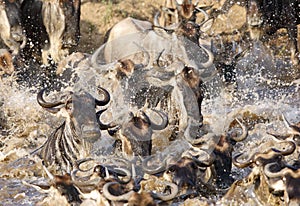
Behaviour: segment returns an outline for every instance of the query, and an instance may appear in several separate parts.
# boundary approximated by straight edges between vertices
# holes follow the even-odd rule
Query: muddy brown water
[[[263,45],[259,44],[252,49],[251,53],[237,63],[237,85],[233,87],[227,87],[219,81],[207,83],[208,94],[202,105],[202,110],[205,124],[212,124],[212,130],[217,134],[224,133],[234,118],[241,118],[251,126],[248,138],[244,141],[236,144],[234,148],[234,153],[258,150],[262,139],[267,136],[267,130],[283,134],[287,132],[280,115],[284,114],[291,123],[300,123],[300,113],[299,68],[291,66],[288,62],[288,57],[275,59]],[[63,118],[54,116],[44,111],[36,102],[36,88],[28,88],[17,85],[13,77],[7,77],[0,80],[0,201],[0,205],[35,205],[43,200],[47,195],[24,183],[36,182],[45,183],[48,179],[42,169],[40,159],[30,159],[20,160],[42,144],[50,133],[60,124]],[[105,8],[100,2],[89,2],[83,5],[83,33],[84,37],[81,42],[81,50],[90,53],[99,46],[105,32],[101,30],[101,24],[89,15],[96,12],[98,17]],[[218,35],[227,34],[242,26],[245,20],[244,11],[241,7],[234,7],[227,16],[218,17],[214,28],[211,32]],[[233,179],[242,179],[249,171],[241,170],[233,167]],[[212,196],[210,200],[200,201],[203,205],[206,202],[216,202],[222,199],[222,196]],[[104,28],[108,28],[123,17],[121,13],[118,17],[112,19]],[[122,6],[118,5],[115,9],[122,11]],[[232,34],[227,36],[231,40],[235,38]],[[238,204],[238,200],[230,202],[232,204]],[[155,7],[148,7],[151,13]],[[151,16],[148,12],[144,19]],[[93,45],[96,38],[98,45]],[[33,160],[38,162],[32,165]],[[127,6],[129,1],[124,1]],[[278,55],[277,49],[274,53]]]

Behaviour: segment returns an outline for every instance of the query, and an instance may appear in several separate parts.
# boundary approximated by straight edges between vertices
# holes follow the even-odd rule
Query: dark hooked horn
[[[215,157],[214,153],[212,153],[210,154],[203,150],[206,154],[206,157],[202,157],[204,156],[199,153],[200,154],[195,154],[193,155],[192,153],[192,160],[200,167],[209,167],[213,164],[216,157]],[[200,157],[197,157],[198,156]]]
[[[239,162],[237,159],[244,154],[242,153],[239,154],[233,157],[233,161],[232,161],[235,166],[239,168],[244,168],[249,166],[253,163],[253,159],[254,155],[249,159],[244,162]]]
[[[92,158],[82,158],[84,159],[77,160],[76,163],[78,170],[82,172],[86,172],[91,170],[94,168],[92,167],[88,169],[83,169],[81,168],[81,164],[92,161],[96,161]]]
[[[270,149],[272,150],[274,150],[272,151],[277,152],[284,156],[286,156],[292,154],[296,149],[296,144],[292,141],[284,141],[277,144],[277,145],[281,143],[286,143],[289,145],[284,147],[283,146],[283,150],[275,148]]]
[[[37,95],[37,100],[38,104],[49,111],[49,112],[54,113],[58,112],[60,109],[58,108],[54,108],[56,107],[64,104],[65,103],[61,101],[53,102],[47,102],[43,97],[44,91],[45,93],[46,88],[42,89]]]
[[[102,109],[104,110],[99,110],[96,114],[96,115],[98,122],[99,125],[101,130],[109,130],[107,129],[112,128],[114,127],[109,125],[111,124],[105,124],[100,121],[100,118],[103,112],[104,112],[108,109]]]
[[[174,199],[178,193],[179,190],[177,185],[173,183],[165,181],[162,182],[167,186],[165,187],[169,186],[171,191],[171,193],[167,195],[165,194],[156,193],[152,193],[155,197],[156,198],[160,199],[164,201],[168,201]]]
[[[160,61],[159,60],[165,50],[164,48],[161,52],[160,51],[156,60],[156,65],[161,68],[164,68],[162,67],[164,66],[160,65]]]
[[[110,100],[110,95],[108,91],[103,88],[99,86],[98,87],[97,89],[99,94],[104,96],[104,99],[102,100],[95,99],[95,101],[96,105],[101,106],[105,106]]]
[[[264,172],[267,177],[272,178],[283,177],[287,175],[289,175],[294,178],[299,178],[300,176],[300,169],[296,169],[292,167],[288,166],[283,169],[280,170],[276,172],[272,172],[270,168],[278,164],[277,162],[273,162],[268,164],[267,164],[264,169]]]
[[[234,157],[233,158],[233,164],[238,167],[240,168],[244,168],[251,165],[251,164],[256,162],[261,158],[265,159],[269,159],[274,157],[282,155],[285,156],[292,154],[295,150],[296,149],[296,145],[294,142],[290,141],[287,141],[283,143],[287,143],[290,145],[286,147],[283,147],[283,149],[271,148],[265,152],[263,153],[259,153],[257,152],[252,155],[246,162],[240,162],[236,160],[243,154],[241,153],[239,154]]]
[[[214,57],[213,53],[209,50],[200,44],[199,43],[199,47],[203,49],[204,51],[208,56],[208,60],[206,62],[202,63],[201,64],[203,68],[207,68],[213,65]]]
[[[44,91],[45,93],[46,88],[43,89],[39,92],[37,96],[37,100],[40,106],[44,107],[45,108],[52,108],[63,104],[65,103],[60,101],[56,102],[46,102],[43,97]]]
[[[274,162],[270,163],[266,165],[265,164],[264,172],[267,177],[272,178],[282,177],[288,169],[289,168],[285,168],[277,172],[271,172],[270,168],[276,165],[278,165],[278,163],[277,162]]]
[[[22,44],[20,45],[20,49],[21,49],[25,48],[27,41],[26,35],[23,34],[22,37]]]
[[[121,180],[119,176],[117,176],[117,181],[122,184],[126,184],[130,182],[132,178],[132,175],[130,171],[124,168],[114,168],[113,170],[116,174],[121,175],[122,175],[123,177],[124,173],[127,180]]]
[[[165,128],[166,128],[166,127],[168,124],[168,118],[167,114],[164,113],[164,112],[153,109],[152,109],[154,112],[158,114],[162,121],[161,120],[161,124],[157,124],[152,121],[151,121],[150,117],[151,128],[154,130],[161,130]]]
[[[110,193],[110,189],[109,189],[112,185],[119,184],[118,182],[109,182],[105,184],[103,188],[103,194],[108,200],[115,201],[122,201],[127,200],[133,195],[134,191],[132,191],[132,190],[124,194],[120,195],[117,196]]]
[[[161,172],[165,170],[166,168],[166,162],[167,161],[163,160],[160,165],[154,168],[149,168],[148,163],[153,157],[154,156],[150,156],[146,158],[142,161],[142,167],[143,171],[149,174],[156,174]]]
[[[248,135],[248,131],[247,127],[243,124],[242,124],[240,120],[236,118],[235,120],[236,120],[241,127],[242,129],[242,133],[240,136],[234,137],[232,137],[230,138],[237,142],[243,141]]]

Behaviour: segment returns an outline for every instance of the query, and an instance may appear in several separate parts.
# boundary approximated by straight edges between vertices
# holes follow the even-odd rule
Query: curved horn
[[[243,124],[239,120],[238,118],[235,119],[241,127],[242,129],[242,134],[240,136],[236,137],[232,137],[230,138],[237,142],[243,141],[248,135],[248,131],[247,127]]]
[[[101,130],[106,130],[114,128],[116,130],[120,129],[119,128],[119,126],[117,125],[115,125],[111,123],[105,124],[100,121],[100,118],[103,112],[104,112],[108,109],[106,108],[104,109],[97,112],[96,111],[96,115],[100,129]]]
[[[76,187],[80,188],[81,191],[84,187],[84,190],[91,191],[97,188],[97,187],[102,180],[102,178],[98,177],[90,179],[77,179],[79,178],[75,175],[74,177],[73,171],[71,175],[72,181]]]
[[[108,200],[115,201],[122,201],[127,200],[133,195],[134,191],[130,191],[124,194],[118,196],[114,195],[109,192],[110,189],[109,189],[112,185],[119,184],[118,182],[110,182],[106,183],[103,187],[103,194]]]
[[[122,174],[122,176],[124,172],[125,173],[125,177],[126,176],[128,180],[125,181],[121,180],[118,176],[117,179],[118,177],[117,181],[122,184],[126,184],[129,183],[132,178],[132,175],[130,171],[124,168],[114,168],[114,171],[118,174]]]
[[[91,176],[92,178],[93,173],[92,173],[88,175],[84,176],[80,177],[82,176],[77,176],[77,174],[80,170],[78,169],[76,169],[71,172],[71,177],[73,181],[80,182],[87,182],[85,181],[90,180]]]
[[[288,169],[289,168],[285,168],[277,172],[271,172],[270,168],[275,165],[279,165],[278,164],[277,162],[273,162],[271,163],[270,163],[266,165],[265,165],[264,169],[264,173],[267,177],[272,178],[282,177]]]
[[[104,97],[104,99],[102,100],[95,99],[95,101],[96,105],[101,106],[105,106],[110,100],[110,96],[109,92],[105,89],[99,86],[98,85],[97,91],[98,89],[98,92],[101,96],[101,93]]]
[[[165,129],[168,123],[168,118],[167,114],[164,113],[164,112],[153,109],[151,110],[155,112],[158,114],[162,121],[161,124],[155,124],[149,117],[150,123],[150,125],[153,130],[160,130]]]
[[[65,103],[60,101],[56,102],[46,102],[43,97],[44,91],[45,93],[46,88],[42,89],[37,95],[37,100],[38,104],[44,108],[52,108],[63,104]]]
[[[169,195],[157,193],[153,193],[153,194],[155,197],[160,199],[164,201],[168,201],[174,199],[178,193],[179,190],[177,185],[173,183],[165,181],[162,182],[165,184],[165,185],[170,187],[171,191],[171,193]]]
[[[76,163],[78,170],[82,172],[86,172],[91,170],[94,168],[87,169],[85,170],[80,168],[80,165],[86,162],[90,161],[94,161],[94,159],[92,158],[82,158],[84,159],[77,160]]]
[[[195,9],[197,12],[201,12],[204,16],[204,21],[202,22],[206,22],[209,18],[209,16],[207,12],[200,8],[195,7]]]
[[[287,175],[289,175],[294,178],[300,178],[300,169],[295,169],[297,170],[291,169],[293,168],[286,167],[283,169],[277,172],[271,172],[270,169],[273,165],[277,164],[277,162],[274,162],[267,164],[264,169],[264,172],[267,177],[272,178],[283,177]]]
[[[148,168],[148,163],[153,157],[154,156],[150,156],[146,158],[142,161],[142,167],[143,171],[147,173],[152,175],[155,174],[159,173],[165,170],[166,169],[166,165],[165,160],[157,167],[152,169]]]
[[[244,168],[249,166],[253,163],[253,159],[254,155],[248,160],[244,162],[240,162],[237,160],[241,155],[242,157],[243,153],[241,153],[239,154],[232,158],[234,159],[232,161],[235,166],[239,168]]]
[[[207,62],[201,63],[202,67],[207,68],[213,65],[214,57],[213,53],[209,50],[203,46],[199,43],[199,47],[203,49],[206,53],[208,55],[208,59]]]
[[[159,53],[156,60],[156,65],[161,68],[163,68],[162,64],[161,66],[159,60],[165,50],[164,48],[160,53],[159,51]]]
[[[283,147],[283,150],[280,150],[276,148],[271,148],[271,150],[274,150],[272,151],[277,152],[281,154],[282,155],[286,156],[292,154],[296,149],[296,144],[292,141],[286,141],[282,142],[279,143],[286,143],[290,144],[286,147]]]

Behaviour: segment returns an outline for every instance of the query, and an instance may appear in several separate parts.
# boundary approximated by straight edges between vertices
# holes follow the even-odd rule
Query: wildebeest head
[[[80,90],[77,92],[68,94],[65,99],[54,102],[46,102],[43,97],[44,90],[42,90],[38,93],[37,100],[40,105],[48,111],[54,113],[59,112],[64,115],[66,119],[49,137],[42,147],[39,154],[44,160],[47,165],[52,165],[54,162],[59,169],[69,171],[77,165],[76,160],[84,158],[90,153],[90,143],[91,143],[99,139],[101,135],[96,113],[95,109],[96,105],[103,106],[109,102],[110,97],[107,91],[99,87],[99,91],[103,94],[104,98],[102,101],[96,99],[86,91]]]
[[[299,202],[300,198],[300,193],[299,186],[298,186],[300,182],[300,169],[287,165],[286,164],[284,168],[277,172],[271,171],[275,168],[281,168],[281,167],[277,162],[273,162],[266,165],[264,169],[265,175],[271,179],[271,180],[274,179],[278,180],[275,182],[281,181],[284,183],[282,184],[276,184],[277,188],[273,188],[279,190],[280,190],[284,192],[284,197],[285,203],[289,205],[293,205],[293,203]]]
[[[181,2],[177,0],[177,9],[179,13],[179,14],[184,20],[188,20],[195,21],[195,19],[191,19],[196,17],[195,14],[196,14],[198,10],[196,8],[198,1],[194,4],[191,0],[185,0],[181,1]]]
[[[197,175],[198,167],[195,162],[192,159],[184,157],[182,158],[174,164],[171,164],[167,169],[164,174],[164,176],[169,178],[180,187],[184,187],[184,186],[188,187],[192,187],[196,186],[197,182]]]
[[[39,104],[50,112],[55,113],[64,109],[66,116],[66,121],[68,124],[72,124],[72,128],[79,136],[88,141],[92,142],[96,140],[96,139],[100,137],[100,130],[97,122],[96,115],[95,106],[104,106],[110,101],[110,97],[108,92],[102,88],[98,88],[98,92],[104,96],[104,100],[99,100],[95,99],[92,95],[85,91],[81,90],[76,93],[71,93],[67,98],[67,100],[63,101],[59,101],[51,103],[44,100],[43,97],[44,89],[39,93],[37,99]]]
[[[129,122],[124,124],[122,130],[122,135],[125,137],[122,137],[122,143],[123,151],[129,154],[133,154],[138,156],[142,156],[142,157],[151,155],[152,141],[152,136],[153,130],[160,130],[164,129],[167,125],[168,121],[167,116],[161,112],[157,111],[156,112],[162,120],[160,125],[155,124],[154,122],[150,120],[149,116],[143,111],[139,111],[137,115],[130,114],[130,118]]]

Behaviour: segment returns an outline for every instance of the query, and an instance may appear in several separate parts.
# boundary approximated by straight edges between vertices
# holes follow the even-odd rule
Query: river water
[[[236,85],[226,86],[218,80],[209,82],[205,82],[210,91],[202,105],[202,111],[205,123],[210,124],[213,131],[217,134],[225,133],[234,118],[239,118],[250,128],[249,135],[245,141],[237,143],[234,148],[234,153],[252,151],[257,149],[261,141],[267,136],[267,132],[271,132],[279,134],[284,134],[288,131],[282,120],[282,114],[292,123],[296,123],[300,122],[300,114],[299,69],[291,67],[288,63],[278,59],[274,60],[268,53],[262,44],[256,43],[248,54],[237,63],[237,78]],[[34,87],[29,88],[16,83],[14,76],[10,77],[3,77],[0,83],[0,127],[1,131],[0,136],[0,205],[34,205],[43,199],[46,195],[23,183],[37,181],[46,182],[45,174],[42,170],[41,163],[33,163],[36,159],[25,156],[40,146],[45,141],[47,136],[61,123],[61,119],[44,111],[36,102],[37,89]],[[244,174],[238,172],[238,169],[234,168],[236,179],[242,178]],[[26,81],[30,81],[30,75]]]

